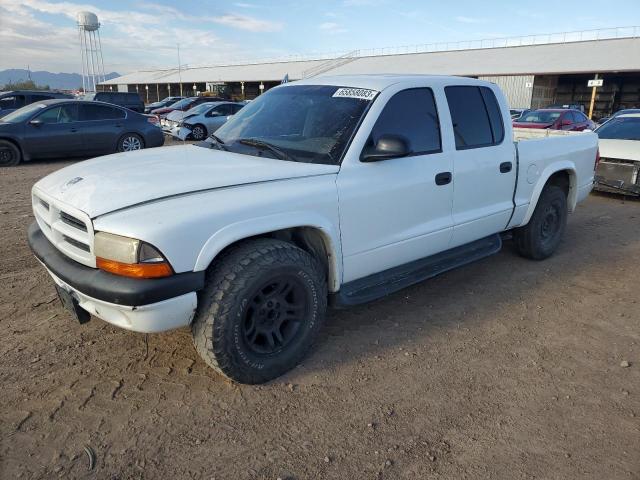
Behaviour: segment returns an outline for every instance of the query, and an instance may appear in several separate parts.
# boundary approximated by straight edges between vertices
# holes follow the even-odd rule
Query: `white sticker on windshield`
[[[378,92],[374,90],[358,88],[339,88],[333,95],[333,97],[338,98],[352,98],[366,100],[372,100]]]

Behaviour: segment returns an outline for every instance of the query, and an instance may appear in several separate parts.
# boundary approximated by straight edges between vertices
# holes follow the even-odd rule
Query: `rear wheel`
[[[204,140],[207,136],[207,131],[205,126],[198,124],[193,127],[191,135],[193,139],[199,141]]]
[[[11,142],[4,140],[0,140],[0,167],[8,167],[15,166],[19,164],[21,160],[21,153],[19,149],[16,145]]]
[[[567,196],[565,191],[557,185],[546,185],[543,190],[533,214],[528,224],[514,231],[514,239],[516,248],[521,255],[534,260],[542,260],[547,258],[555,252],[560,243],[566,227],[568,213],[567,208]]]
[[[125,152],[139,150],[144,148],[144,142],[142,138],[138,135],[134,133],[129,133],[122,136],[118,143],[118,152]]]
[[[198,307],[192,328],[196,349],[208,365],[234,381],[251,384],[262,383],[277,377],[296,366],[309,350],[321,326],[326,311],[327,287],[323,269],[317,260],[305,251],[289,243],[271,239],[255,239],[240,244],[224,254],[207,274],[207,285],[199,296]]]

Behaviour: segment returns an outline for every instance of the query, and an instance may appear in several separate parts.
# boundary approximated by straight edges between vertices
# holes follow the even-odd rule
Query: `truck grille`
[[[96,263],[93,251],[93,242],[94,234],[91,219],[83,212],[67,205],[35,189],[32,196],[32,204],[35,217],[41,230],[52,244],[65,255],[82,264],[91,267],[95,267]]]

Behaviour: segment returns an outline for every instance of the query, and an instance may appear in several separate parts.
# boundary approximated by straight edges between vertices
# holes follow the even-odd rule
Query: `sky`
[[[616,0],[610,9],[602,0],[563,0],[552,4],[514,0],[402,0],[347,0],[199,1],[181,0],[151,1],[145,0],[77,1],[31,0],[0,0],[0,69],[19,68],[57,72],[80,72],[79,40],[75,19],[79,11],[88,10],[97,14],[100,20],[105,70],[123,73],[154,68],[175,68],[178,64],[178,43],[180,47],[180,63],[187,66],[210,65],[285,58],[297,55],[308,55],[398,46],[509,37],[525,35],[640,25],[640,0]]]

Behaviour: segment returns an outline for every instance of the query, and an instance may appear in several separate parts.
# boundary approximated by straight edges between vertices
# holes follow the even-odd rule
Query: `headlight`
[[[96,264],[99,269],[118,275],[136,278],[158,278],[172,275],[173,271],[169,263],[159,251],[151,245],[140,240],[103,232],[97,232],[94,241],[94,250],[96,257]]]

